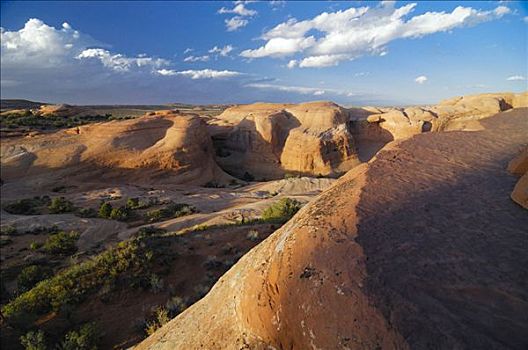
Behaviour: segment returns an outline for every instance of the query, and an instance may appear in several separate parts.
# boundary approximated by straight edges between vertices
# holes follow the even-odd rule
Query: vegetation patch
[[[196,212],[196,208],[188,204],[182,203],[175,203],[171,201],[166,207],[149,211],[146,216],[148,222],[156,222],[173,218],[177,218],[182,216],[189,215]]]
[[[42,207],[48,206],[51,202],[50,196],[43,196],[41,197],[37,196],[33,198],[28,198],[17,200],[17,201],[4,206],[4,210],[10,214],[21,215],[35,215],[42,214]]]

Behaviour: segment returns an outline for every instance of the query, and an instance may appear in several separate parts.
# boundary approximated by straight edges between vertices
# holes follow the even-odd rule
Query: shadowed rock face
[[[197,116],[185,116],[168,113],[162,113],[129,120],[93,124],[46,135],[2,142],[2,178],[8,180],[14,177],[37,175],[52,171],[65,170],[76,176],[103,176],[119,179],[126,175],[127,181],[155,180],[157,177],[171,183],[188,183],[203,184],[214,179],[221,181],[229,178],[215,163],[213,146],[204,121]]]
[[[526,211],[511,201],[509,195],[517,179],[506,171],[507,164],[525,144],[528,109],[516,109],[481,121],[482,130],[473,132],[428,133],[390,144],[371,161],[353,169],[299,212],[292,220],[247,254],[219,280],[208,295],[140,344],[137,349],[338,349],[424,349],[429,348],[452,349],[523,349],[528,347],[528,309],[526,235],[524,228],[528,226]]]
[[[247,171],[256,178],[281,178],[286,173],[294,173],[310,175],[336,175],[350,169],[359,163],[353,139],[348,129],[348,111],[330,102],[315,102],[295,105],[261,103],[230,107],[209,124],[217,150],[217,160],[222,168],[231,173],[241,177]]]

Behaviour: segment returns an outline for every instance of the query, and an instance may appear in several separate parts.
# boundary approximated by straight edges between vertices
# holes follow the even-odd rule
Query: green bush
[[[242,179],[245,181],[250,182],[255,180],[253,179],[255,179],[253,175],[246,171],[243,176]]]
[[[10,204],[6,205],[4,208],[5,211],[11,214],[20,215],[36,215],[41,213],[38,208],[49,204],[50,200],[48,196],[44,196],[42,197],[38,197],[22,199]]]
[[[79,234],[73,231],[69,233],[61,232],[50,235],[46,241],[43,246],[44,250],[49,253],[52,254],[66,255],[74,253],[77,249],[76,244],[77,239],[79,238]]]
[[[9,324],[16,325],[26,325],[35,320],[38,316],[63,309],[67,305],[74,305],[83,301],[87,295],[95,293],[105,285],[114,285],[117,280],[125,271],[129,271],[133,278],[137,279],[144,275],[149,269],[149,262],[145,256],[146,251],[139,243],[138,238],[130,241],[121,242],[114,248],[108,250],[87,261],[67,268],[51,278],[39,282],[35,287],[19,296],[2,307],[2,313]],[[128,287],[134,285],[132,280],[124,282]]]
[[[100,206],[98,213],[99,217],[109,219],[112,212],[112,206],[111,204],[107,202],[103,202]]]
[[[0,234],[3,235],[12,236],[10,235],[15,235],[18,233],[16,227],[12,225],[5,225],[7,226],[2,226],[0,229]]]
[[[160,221],[166,219],[175,218],[191,214],[196,212],[196,208],[190,205],[183,203],[178,203],[170,202],[168,206],[164,208],[149,211],[146,215],[149,222],[153,222]]]
[[[140,209],[141,207],[140,203],[139,198],[129,198],[127,201],[126,206],[127,208],[132,209]]]
[[[16,278],[17,284],[18,292],[25,292],[29,290],[35,286],[39,282],[49,277],[50,275],[50,270],[46,268],[36,265],[31,265],[24,268]]]
[[[276,222],[284,222],[289,220],[301,207],[301,203],[294,199],[286,198],[282,198],[273,204],[269,207],[264,210],[261,217],[263,221]]]
[[[84,324],[78,331],[73,330],[69,332],[65,335],[64,339],[57,348],[60,350],[97,350],[97,344],[101,337],[98,328],[95,323]]]
[[[155,235],[159,235],[167,232],[166,231],[166,230],[162,228],[158,228],[153,226],[147,226],[145,227],[141,227],[136,234],[137,237],[146,237]]]
[[[125,221],[131,218],[131,212],[126,208],[128,207],[120,207],[118,208],[113,208],[110,214],[109,218],[114,220]]]
[[[154,319],[152,321],[148,322],[145,331],[147,335],[150,335],[154,333],[157,329],[161,328],[164,324],[168,323],[170,319],[169,318],[168,312],[165,308],[161,307],[160,307],[156,310]]]
[[[47,349],[45,337],[44,332],[40,331],[29,331],[24,335],[20,337],[21,344],[25,350],[45,350]]]
[[[49,210],[51,214],[69,213],[74,211],[75,207],[74,209],[73,203],[67,200],[63,197],[56,197],[52,199],[51,203],[48,207]]]

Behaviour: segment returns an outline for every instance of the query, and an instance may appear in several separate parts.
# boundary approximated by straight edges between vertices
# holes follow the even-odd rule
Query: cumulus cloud
[[[0,27],[0,34],[2,66],[12,66],[31,65],[36,68],[48,68],[62,63],[67,59],[77,54],[89,45],[98,45],[96,41],[85,35],[81,35],[78,31],[73,29],[68,23],[64,22],[60,29],[49,26],[39,19],[31,18],[25,24],[23,28],[17,31],[8,31]]]
[[[257,14],[258,13],[257,11],[246,8],[244,3],[238,3],[234,8],[230,9],[223,7],[217,11],[220,14],[235,14],[241,16],[253,16]]]
[[[319,96],[325,94],[325,90],[318,90],[313,93],[314,96]]]
[[[229,78],[239,76],[243,74],[236,71],[223,70],[221,71],[209,69],[197,70],[191,70],[179,71],[168,69],[162,69],[157,71],[158,74],[164,76],[176,76],[178,75],[188,77],[195,80],[198,79],[216,79]]]
[[[505,80],[512,81],[522,81],[526,80],[526,77],[521,75],[514,75],[509,77]]]
[[[192,56],[192,55],[184,58],[184,62],[196,62],[200,61],[201,62],[205,62],[209,60],[209,56],[208,55],[198,56]]]
[[[291,69],[297,66],[298,65],[298,61],[296,60],[290,60],[287,65],[288,68]]]
[[[133,67],[150,67],[157,68],[170,63],[168,60],[149,57],[145,55],[140,55],[137,57],[129,57],[119,54],[112,54],[107,50],[99,48],[84,49],[76,58],[80,60],[87,59],[97,59],[106,67],[119,72],[128,72]]]
[[[235,1],[234,5],[235,5],[232,9],[224,7],[220,8],[218,11],[219,14],[233,14],[237,15],[224,21],[228,32],[229,31],[234,31],[238,29],[246,26],[249,22],[249,20],[243,17],[249,18],[258,14],[256,10],[246,8],[246,4],[253,2],[251,1]]]
[[[262,35],[261,39],[267,41],[264,45],[255,49],[249,49],[242,51],[240,55],[247,58],[275,57],[286,56],[301,53],[305,56],[299,63],[299,67],[326,67],[336,65],[345,60],[351,60],[366,54],[373,54],[382,56],[387,53],[386,47],[392,40],[410,38],[418,38],[435,33],[448,31],[458,28],[496,19],[512,12],[507,6],[499,6],[493,10],[487,11],[478,10],[470,7],[457,6],[452,12],[428,12],[419,15],[411,16],[417,5],[416,3],[407,4],[399,8],[395,7],[394,2],[385,2],[374,8],[365,7],[351,8],[334,12],[324,12],[311,19],[300,21],[293,18],[276,26]]]
[[[228,19],[224,21],[226,25],[227,31],[234,31],[238,29],[246,26],[249,22],[249,21],[238,16],[235,16],[235,17]]]
[[[424,84],[428,79],[426,76],[422,75],[420,76],[418,76],[415,80],[416,83],[420,84]]]
[[[233,50],[233,46],[229,45],[227,45],[222,48],[215,46],[207,52],[210,52],[208,53],[218,54],[225,57],[226,56]]]
[[[191,52],[195,50],[192,48],[186,48],[183,53],[186,54]]]

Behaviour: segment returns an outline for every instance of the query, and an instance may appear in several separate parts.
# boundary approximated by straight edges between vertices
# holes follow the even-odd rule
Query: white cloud
[[[318,56],[312,56],[305,58],[300,62],[299,67],[321,67],[336,66],[341,61],[351,57],[347,55],[322,55]]]
[[[483,11],[468,7],[457,6],[452,12],[428,12],[414,16],[410,16],[418,4],[412,3],[396,8],[393,2],[386,2],[375,8],[363,7],[351,8],[334,12],[324,12],[311,19],[301,21],[291,19],[276,26],[265,33],[260,37],[267,42],[261,47],[242,51],[240,55],[249,58],[274,57],[287,56],[299,53],[305,54],[304,58],[300,60],[299,67],[324,67],[336,65],[345,60],[351,60],[366,54],[374,54],[382,56],[387,54],[386,46],[393,40],[407,38],[418,38],[435,33],[448,31],[465,26],[475,25],[479,23],[499,18],[512,12],[508,7],[501,6],[489,11]]]
[[[209,56],[208,55],[198,56],[194,56],[190,55],[192,56],[185,57],[183,61],[186,62],[195,62],[199,61],[201,62],[205,62],[209,60]]]
[[[241,16],[253,16],[257,14],[258,12],[254,10],[248,9],[245,7],[244,3],[239,3],[232,9],[230,9],[223,7],[219,10],[218,11],[219,14],[235,14]]]
[[[169,64],[169,61],[163,59],[148,57],[142,55],[133,58],[118,54],[112,54],[107,50],[99,48],[94,48],[92,49],[87,49],[82,51],[76,58],[80,60],[94,58],[99,60],[105,67],[113,69],[114,71],[123,72],[127,72],[133,67],[139,67],[152,66],[153,68],[157,68]]]
[[[353,96],[354,94],[350,92],[345,90],[333,89],[327,89],[323,90],[319,88],[306,87],[296,86],[283,85],[262,83],[249,83],[244,86],[257,89],[270,90],[295,93],[303,95],[310,95],[319,96],[328,93],[336,95],[349,96]]]
[[[290,60],[287,65],[288,68],[291,69],[297,66],[298,65],[298,61],[296,60]]]
[[[226,56],[233,50],[233,46],[229,45],[227,45],[222,48],[215,46],[207,52],[212,53],[217,53],[221,56]]]
[[[183,53],[186,54],[193,51],[195,50],[192,48],[186,48]]]
[[[249,9],[244,6],[254,1],[235,1],[235,6],[231,9],[223,7],[218,10],[218,14],[235,14],[235,16],[231,18],[224,21],[226,25],[227,31],[234,31],[238,29],[246,26],[249,22],[249,20],[243,17],[253,17],[259,13],[255,10]]]
[[[249,22],[249,21],[238,16],[236,16],[228,20],[227,18],[225,21],[227,31],[234,31],[238,29],[246,26]]]
[[[522,81],[526,80],[526,77],[521,75],[514,75],[509,77],[505,80],[512,81]]]
[[[298,38],[285,38],[281,37],[275,38],[270,39],[265,45],[257,49],[253,50],[244,50],[240,55],[247,58],[259,58],[269,56],[274,57],[278,57],[290,55],[294,53],[302,51],[306,48],[312,46],[315,42],[315,38],[312,36],[305,38],[304,37]]]
[[[528,23],[528,16],[524,16],[526,17],[523,17],[523,21],[526,23]]]
[[[426,76],[422,75],[420,76],[418,76],[415,80],[416,83],[420,84],[424,84],[428,79]]]
[[[17,31],[8,31],[0,27],[1,58],[3,67],[20,66],[32,66],[36,68],[48,68],[59,65],[84,49],[87,45],[98,45],[96,41],[85,35],[81,35],[78,31],[74,30],[68,23],[64,22],[61,29],[57,29],[44,23],[40,19],[32,18],[25,23],[23,28]]]
[[[163,76],[174,76],[179,75],[189,77],[192,79],[218,79],[235,77],[243,74],[235,71],[223,70],[221,71],[209,69],[197,70],[192,70],[178,71],[166,69],[162,69],[157,71],[157,73]]]

